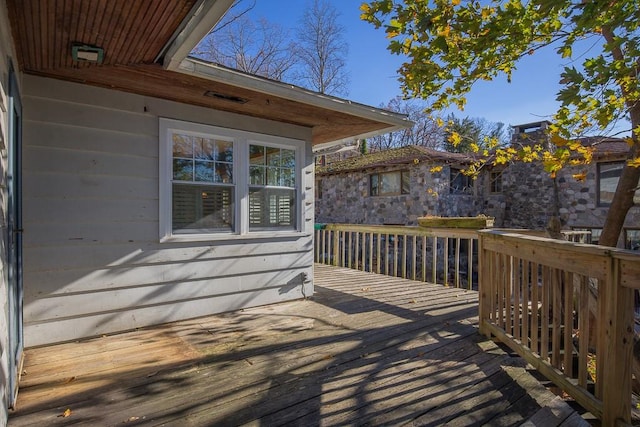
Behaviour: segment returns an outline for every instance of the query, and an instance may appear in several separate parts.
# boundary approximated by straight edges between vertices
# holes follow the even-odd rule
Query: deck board
[[[478,312],[476,292],[394,278],[340,268],[315,265],[316,294],[310,299],[266,306],[76,342],[26,350],[24,370],[17,407],[10,417],[9,426],[44,425],[183,425],[187,426],[232,425],[440,425],[446,422],[452,425],[519,425],[532,418],[578,426],[585,421],[532,377],[520,358],[514,357],[477,333]],[[72,415],[61,417],[67,408]]]

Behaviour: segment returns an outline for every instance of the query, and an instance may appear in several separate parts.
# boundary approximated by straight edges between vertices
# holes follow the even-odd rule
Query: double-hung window
[[[296,194],[295,179],[296,171],[295,150],[291,149],[265,145],[252,142],[249,146],[249,231],[280,229],[287,229],[291,230],[295,229],[296,211],[295,206]]]
[[[168,119],[160,119],[161,156],[160,160],[160,240],[170,239],[217,238],[236,235],[247,235],[258,232],[298,231],[300,227],[300,182],[304,145],[302,141]]]

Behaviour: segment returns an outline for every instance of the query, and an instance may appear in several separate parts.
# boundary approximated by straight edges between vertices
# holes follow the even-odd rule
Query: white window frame
[[[302,234],[304,224],[303,193],[303,165],[305,157],[305,141],[203,124],[165,118],[159,118],[159,140],[160,144],[159,163],[159,237],[161,242],[174,241],[202,241],[268,237],[297,234]],[[185,134],[233,141],[234,208],[235,206],[234,218],[235,230],[230,232],[174,234],[172,228],[172,179],[173,157],[172,136],[174,132]],[[294,150],[296,166],[295,175],[295,222],[293,230],[273,230],[249,231],[249,144],[257,144]]]

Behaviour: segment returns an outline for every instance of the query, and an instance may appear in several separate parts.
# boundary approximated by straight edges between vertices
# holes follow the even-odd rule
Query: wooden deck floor
[[[318,265],[315,272],[316,294],[312,299],[251,309],[79,342],[27,350],[17,409],[10,417],[9,426],[93,425],[98,426],[133,425],[257,425],[266,426],[289,425],[311,426],[320,425],[521,425],[586,425],[585,421],[566,404],[534,380],[519,358],[513,357],[477,334],[477,293],[355,271]]]

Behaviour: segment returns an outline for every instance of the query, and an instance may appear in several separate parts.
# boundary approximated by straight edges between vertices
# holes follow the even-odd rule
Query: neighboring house
[[[475,216],[482,212],[482,198],[473,179],[460,172],[474,159],[466,154],[443,152],[419,146],[409,146],[353,157],[316,167],[316,222],[417,225],[417,218],[426,215],[455,216]]]
[[[474,216],[482,214],[496,218],[496,226],[500,227],[545,230],[552,216],[558,214],[564,229],[592,230],[593,241],[597,242],[628,148],[624,140],[613,138],[585,138],[582,143],[594,147],[593,164],[563,169],[557,176],[557,193],[552,179],[539,163],[515,163],[508,166],[496,166],[487,168],[474,180],[459,172],[474,159],[464,154],[443,152],[412,146],[368,154],[333,162],[316,169],[316,222],[417,225],[417,217],[429,215],[440,216]],[[548,144],[545,134],[546,121],[515,126],[514,144],[533,143]],[[633,249],[640,247],[640,207],[633,207],[628,214],[620,244]],[[578,181],[571,175],[585,173],[585,181]],[[637,196],[640,203],[640,191]]]
[[[0,338],[2,375],[0,425],[6,417],[6,408],[14,403],[22,347],[64,341],[307,296],[313,294],[313,234],[314,150],[411,125],[403,116],[230,70],[186,56],[228,9],[233,0],[79,1],[45,0],[0,0],[0,142],[2,190],[2,233],[0,306],[6,311],[0,319]]]

